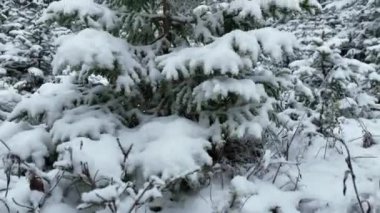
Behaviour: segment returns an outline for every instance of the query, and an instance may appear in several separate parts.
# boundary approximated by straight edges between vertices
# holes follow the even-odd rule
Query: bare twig
[[[356,157],[351,157],[351,159],[361,159],[366,158],[364,159],[373,158],[379,158],[376,156],[354,156]]]
[[[240,208],[240,212],[241,211],[249,199],[254,195],[256,194],[252,194],[246,198],[242,204]]]
[[[168,188],[173,184],[174,184],[180,179],[184,177],[186,177],[190,175],[200,171],[199,169],[195,169],[195,170],[189,172],[185,174],[180,176],[181,177],[176,177],[170,180],[166,183],[164,188],[162,189],[166,189]]]
[[[253,175],[256,174],[257,171],[261,171],[260,170],[262,167],[262,162],[258,162],[260,163],[249,170],[247,175],[246,176],[247,180],[248,179]]]
[[[277,169],[274,177],[272,181],[272,184],[274,184],[276,180],[280,170],[283,164],[281,163],[280,163]]]
[[[150,43],[150,45],[152,45],[159,41],[160,40],[166,37],[167,35],[168,34],[163,34],[159,36]]]
[[[130,208],[128,212],[128,213],[132,213],[133,211],[139,203],[145,193],[153,186],[154,180],[151,180],[149,183],[143,190],[134,202]]]
[[[11,175],[11,169],[9,168],[8,167],[5,171],[7,181],[6,179],[7,184],[6,182],[6,188],[5,197],[9,196],[8,195],[10,185]]]
[[[11,150],[9,146],[5,143],[6,142],[1,139],[0,140],[0,144],[1,143],[7,148],[10,153],[11,151]]]
[[[125,150],[122,145],[119,138],[116,139],[119,147],[122,152],[123,156],[124,156],[123,163],[125,163],[133,147],[133,144],[131,144],[129,148],[127,149],[129,150]]]
[[[197,195],[204,201],[205,201],[206,204],[209,204],[209,201],[201,194]]]
[[[22,207],[23,208],[30,209],[28,210],[32,211],[35,209],[33,207],[24,205],[19,203],[14,199],[16,198],[12,198],[12,200],[16,205]]]
[[[356,182],[356,178],[352,164],[351,157],[351,155],[349,149],[347,145],[344,141],[343,139],[336,137],[334,138],[341,143],[344,147],[347,153],[347,156],[345,160],[348,167],[350,176],[351,176],[352,182],[356,197],[358,204],[362,213],[365,213],[364,209],[361,202],[357,186]]]
[[[3,203],[6,208],[8,213],[10,213],[10,209],[8,204],[7,204],[5,200],[1,199],[0,198],[0,202]]]
[[[115,200],[108,200],[106,199],[102,196],[97,193],[95,193],[96,196],[102,200],[105,205],[109,208],[112,213],[116,213],[117,212],[117,208],[116,205]]]
[[[210,186],[209,195],[211,203],[214,203],[212,193],[212,183],[210,180]]]
[[[93,189],[96,188],[96,182],[91,176],[90,171],[88,165],[88,164],[86,161],[85,163],[81,162],[82,172],[82,173],[84,176],[85,177],[81,176],[81,178],[86,184],[90,185]],[[97,173],[98,172],[94,173],[97,174]]]
[[[65,172],[64,170],[60,176],[57,172],[57,174],[55,178],[56,178],[56,181],[54,185],[50,188],[48,192],[47,191],[41,199],[40,199],[39,203],[39,207],[42,207],[44,204],[48,196],[49,197],[53,191],[58,185],[64,176]]]
[[[296,181],[294,188],[295,191],[298,187],[299,182],[302,177],[301,171],[299,167],[299,164],[296,165],[296,166],[298,173]]]

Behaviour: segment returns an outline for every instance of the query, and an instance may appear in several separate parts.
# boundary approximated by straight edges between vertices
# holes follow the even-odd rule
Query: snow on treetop
[[[276,60],[281,60],[284,52],[287,54],[293,54],[293,50],[298,44],[295,37],[290,33],[286,32],[282,32],[272,28],[265,28],[246,32],[238,30],[233,31],[216,40],[212,43],[202,47],[195,47],[185,49],[162,56],[157,57],[158,65],[161,69],[164,76],[168,79],[177,79],[181,76],[186,78],[198,72],[206,75],[210,75],[218,73],[223,75],[228,74],[237,75],[242,72],[252,69],[258,59],[260,51],[260,43],[263,48],[264,53],[272,57]]]
[[[271,6],[275,6],[281,8],[285,8],[295,10],[301,10],[300,4],[300,0],[260,0],[261,7],[268,12]]]
[[[44,75],[43,71],[40,69],[35,67],[32,67],[28,68],[28,73],[29,73],[34,76],[43,77]]]
[[[328,55],[333,53],[333,49],[332,51],[331,48],[329,46],[325,45],[319,47],[318,46],[317,51],[322,54],[326,54]]]
[[[67,16],[78,16],[79,19],[91,27],[98,28],[105,28],[108,30],[114,28],[118,20],[114,12],[109,9],[105,6],[100,4],[95,3],[93,0],[59,0],[61,1],[52,2],[44,12],[43,16],[40,19],[40,21],[58,20]]]
[[[311,7],[321,10],[322,8],[320,4],[319,4],[317,0],[234,0],[229,4],[228,11],[229,13],[233,12],[237,14],[240,18],[245,18],[248,16],[254,17],[258,19],[263,19],[263,13],[270,13],[271,8],[275,7],[276,8],[285,9],[295,11],[301,11],[301,5],[306,4]]]
[[[262,19],[262,12],[260,6],[260,2],[256,1],[242,0],[235,0],[230,3],[228,9],[229,13],[237,13],[239,17],[243,18],[250,17],[254,17],[258,19]]]
[[[106,32],[93,29],[85,29],[76,34],[65,36],[59,42],[59,46],[52,62],[53,69],[53,73],[58,74],[64,69],[71,66],[74,69],[78,68],[81,76],[89,76],[93,72],[99,71],[101,75],[105,76],[114,81],[116,80],[118,88],[124,88],[127,90],[134,85],[135,81],[139,81],[139,75],[138,71],[142,69],[140,65],[129,51],[130,49],[128,44],[124,40],[117,38]],[[115,71],[116,69],[119,75],[115,77],[111,71]]]
[[[210,10],[209,6],[204,5],[200,5],[193,9],[193,11],[192,11],[194,15],[200,16],[206,13],[207,12],[211,11]]]
[[[252,31],[254,35],[260,43],[264,53],[268,55],[277,61],[282,61],[280,60],[284,57],[284,53],[288,55],[293,55],[293,49],[298,48],[299,44],[296,38],[292,33],[280,31],[274,28],[262,28],[260,29]]]

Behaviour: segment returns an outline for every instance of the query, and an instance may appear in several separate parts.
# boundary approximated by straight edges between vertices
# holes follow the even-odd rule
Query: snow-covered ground
[[[314,141],[307,149],[298,161],[284,162],[273,185],[275,171],[271,171],[261,179],[253,178],[249,181],[243,176],[235,177],[229,184],[223,183],[219,180],[213,182],[206,188],[188,198],[183,205],[171,207],[163,212],[168,213],[183,212],[187,213],[196,212],[224,212],[220,210],[230,205],[231,193],[235,191],[239,194],[236,202],[242,205],[236,212],[249,213],[258,213],[269,212],[268,210],[277,206],[281,208],[281,212],[292,213],[310,213],[314,212],[323,213],[331,213],[360,212],[350,176],[344,181],[348,167],[346,162],[347,154],[342,144],[336,144],[326,149],[327,142],[321,138]],[[377,143],[380,143],[380,120],[368,120],[362,119],[358,122],[352,119],[342,119],[342,135],[350,151],[352,164],[356,180],[357,188],[365,209],[369,201],[372,210],[365,212],[380,212],[380,172],[380,144],[373,145],[369,148],[362,148],[363,134],[361,125],[365,125],[367,130],[371,132]],[[273,159],[268,162],[273,166],[272,170],[280,164],[281,160]],[[298,181],[296,190],[286,186],[293,185],[290,181]],[[347,188],[345,196],[343,192],[344,182]]]

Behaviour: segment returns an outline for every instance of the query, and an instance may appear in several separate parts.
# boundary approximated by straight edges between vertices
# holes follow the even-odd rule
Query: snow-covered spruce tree
[[[201,1],[189,1],[185,4],[181,1],[144,1],[137,4],[132,1],[115,1],[126,7],[126,13],[122,34],[131,44],[151,45],[153,51],[147,53],[141,50],[140,54],[144,56],[144,62],[149,64],[154,55],[158,55],[168,52],[173,52],[157,58],[158,68],[164,76],[159,76],[160,86],[154,98],[157,102],[154,111],[162,115],[173,114],[181,114],[190,119],[199,121],[207,125],[215,124],[220,135],[214,140],[232,140],[246,136],[261,138],[262,132],[257,130],[266,128],[273,121],[277,119],[274,112],[279,109],[273,108],[281,90],[291,84],[287,77],[286,63],[278,53],[282,51],[289,57],[293,54],[289,51],[294,44],[292,38],[286,38],[286,33],[278,33],[274,30],[269,28],[259,29],[275,21],[285,20],[300,11],[301,7],[312,12],[318,11],[318,5],[313,1],[256,1],[233,1],[229,3],[218,1],[207,4],[200,4]],[[243,30],[258,29],[252,32],[257,39],[257,43],[263,47],[262,52],[256,52],[257,47],[245,47],[244,34],[234,29]],[[156,76],[156,67],[148,67],[148,76]],[[226,52],[225,43],[230,43],[233,52]],[[276,43],[280,49],[273,49],[269,43]],[[236,55],[247,61],[235,61]],[[184,46],[193,48],[181,50]],[[243,94],[246,90],[250,94]]]
[[[367,80],[369,75],[373,74],[376,71],[374,67],[354,59],[345,58],[340,55],[340,50],[333,44],[337,41],[337,37],[333,37],[328,41],[324,41],[324,39],[314,40],[317,47],[315,53],[311,58],[294,62],[290,65],[295,68],[295,73],[313,92],[315,98],[313,103],[310,103],[308,106],[317,113],[319,118],[315,118],[315,122],[319,128],[319,132],[326,137],[330,137],[334,136],[334,131],[338,125],[338,118],[341,116],[357,118],[358,117],[373,117],[372,108],[377,105],[376,97],[367,92],[368,85]]]
[[[347,58],[351,58],[356,59],[364,63],[366,63],[375,68],[370,70],[372,71],[361,73],[363,74],[362,81],[356,81],[356,83],[361,82],[363,93],[367,93],[376,99],[371,98],[375,103],[379,103],[378,89],[380,85],[378,67],[378,61],[377,61],[379,50],[378,52],[379,37],[378,33],[379,25],[378,23],[380,15],[379,10],[379,1],[375,0],[362,0],[358,1],[333,1],[328,3],[325,8],[326,12],[336,14],[337,12],[342,14],[339,18],[338,22],[344,27],[340,32],[340,37],[346,38],[341,47],[341,55]],[[373,117],[378,116],[378,106],[373,105],[366,111],[372,111],[368,116]]]
[[[380,8],[380,1],[370,1],[363,10],[363,14],[361,14],[360,19],[362,22],[361,27],[364,31],[367,37],[363,42],[365,46],[365,57],[366,55],[365,61],[369,63],[380,64]]]
[[[277,100],[282,90],[292,86],[286,67],[297,45],[295,38],[289,33],[263,27],[278,19],[285,20],[290,14],[302,12],[303,7],[312,12],[320,6],[314,1],[264,1],[260,2],[245,0],[207,2],[189,1],[185,4],[181,1],[110,1],[112,10],[105,5],[88,0],[61,0],[50,4],[40,21],[61,23],[73,30],[73,34],[61,38],[52,65],[57,81],[43,84],[32,96],[22,98],[2,126],[5,131],[1,136],[6,146],[2,151],[6,154],[4,160],[7,170],[9,193],[13,198],[6,197],[4,201],[14,211],[25,212],[31,209],[41,209],[44,213],[63,207],[73,212],[72,205],[86,212],[93,212],[100,207],[107,212],[131,212],[147,206],[154,212],[177,204],[169,199],[177,201],[186,190],[194,190],[208,182],[212,164],[216,163],[228,153],[218,150],[227,147],[239,147],[238,143],[245,138],[249,158],[244,158],[238,163],[256,163],[250,154],[257,149],[260,156],[263,149],[254,141],[260,141],[265,129],[275,131],[278,126],[287,123],[288,117],[275,115],[279,110]],[[21,195],[16,192],[29,184],[31,190]],[[220,155],[207,153],[212,148],[217,149]],[[37,179],[44,187],[33,187]],[[36,145],[21,150],[26,143]],[[37,139],[40,143],[28,143],[30,139]],[[235,153],[230,159],[236,159],[239,153]]]
[[[332,1],[327,4],[325,8],[326,12],[333,13],[342,13],[341,18],[341,22],[345,24],[347,36],[349,40],[343,48],[343,56],[354,58],[367,63],[375,63],[378,58],[378,51],[376,47],[378,44],[378,31],[379,27],[378,23],[380,15],[379,14],[379,0],[359,0],[357,1]]]
[[[362,61],[373,65],[378,71],[380,62],[380,2],[375,0],[376,1],[366,1],[357,3],[356,7],[347,13],[349,14],[346,18],[347,22],[352,24],[348,26],[351,30],[349,36],[349,41],[347,44],[347,57],[352,57]],[[380,103],[379,89],[380,85],[379,72],[375,71],[368,75],[366,88],[368,92],[377,98],[377,103]]]
[[[0,66],[13,85],[18,80],[17,86],[19,90],[33,91],[37,87],[43,82],[43,75],[50,72],[51,67],[50,62],[52,58],[52,42],[54,39],[54,33],[58,33],[55,28],[40,24],[37,21],[46,5],[43,1],[18,0],[12,1],[0,1],[1,18],[0,37],[0,49],[1,53],[0,62]]]
[[[301,80],[300,84],[306,85],[313,93],[314,98],[311,103],[308,98],[304,105],[315,113],[315,123],[321,126],[322,112],[327,113],[324,109],[332,110],[330,114],[325,122],[331,123],[331,127],[338,125],[337,120],[332,118],[337,118],[343,116],[351,118],[366,117],[376,117],[377,113],[373,110],[378,107],[377,102],[376,93],[370,92],[377,87],[378,82],[376,82],[377,70],[375,64],[366,64],[364,57],[361,58],[353,55],[354,49],[348,50],[350,45],[352,45],[352,32],[361,32],[355,29],[359,26],[358,21],[354,21],[362,7],[369,2],[366,1],[327,1],[325,8],[325,13],[314,21],[300,24],[287,24],[284,28],[291,28],[295,33],[305,48],[299,52],[305,60],[296,61],[290,65],[294,68],[294,74]],[[325,89],[330,87],[330,91],[337,93],[326,95],[324,102],[320,92]],[[345,8],[341,15],[337,15],[337,12],[342,10]],[[353,2],[353,5],[344,5],[349,2]],[[363,56],[366,49],[361,49]],[[321,52],[322,45],[325,51]],[[332,105],[323,107],[323,104]],[[329,64],[333,66],[328,68]]]

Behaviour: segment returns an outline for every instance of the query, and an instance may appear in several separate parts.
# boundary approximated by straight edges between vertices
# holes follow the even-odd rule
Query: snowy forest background
[[[40,213],[141,213],[145,212],[186,213],[380,213],[380,1],[373,0],[59,0],[0,0],[0,213]]]

